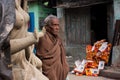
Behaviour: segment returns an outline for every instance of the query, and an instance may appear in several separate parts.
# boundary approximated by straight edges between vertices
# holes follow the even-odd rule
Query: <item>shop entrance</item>
[[[92,30],[91,35],[91,42],[92,44],[97,41],[102,39],[106,39],[107,41],[107,9],[106,5],[102,4],[97,5],[91,6],[91,32]]]

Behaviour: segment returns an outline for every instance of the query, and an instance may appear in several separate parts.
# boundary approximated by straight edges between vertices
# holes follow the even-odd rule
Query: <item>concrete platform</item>
[[[101,70],[99,76],[101,76],[111,78],[116,80],[120,80],[120,68],[114,67],[106,67],[105,69]]]

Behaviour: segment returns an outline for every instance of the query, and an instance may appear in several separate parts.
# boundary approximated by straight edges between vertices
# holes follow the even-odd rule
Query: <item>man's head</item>
[[[59,21],[57,17],[53,15],[50,15],[46,17],[44,21],[45,25],[46,31],[48,31],[53,34],[56,35],[58,35],[59,31]]]

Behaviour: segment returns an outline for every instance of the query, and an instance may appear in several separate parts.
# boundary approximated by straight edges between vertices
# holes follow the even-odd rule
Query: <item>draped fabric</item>
[[[12,80],[12,70],[11,61],[10,46],[9,41],[10,39],[8,37],[10,33],[13,28],[13,27],[15,20],[15,11],[14,0],[0,0],[0,80]]]
[[[0,49],[2,45],[4,45],[5,40],[8,36],[13,27],[13,25],[15,21],[15,9],[14,11],[15,7],[14,4],[14,0],[0,0]]]
[[[65,52],[65,50],[62,43],[61,39],[58,37],[53,36],[53,35],[48,32],[46,32],[45,36],[40,38],[38,44],[36,48],[37,48],[37,53],[36,55],[41,59],[43,64],[42,68],[43,70],[43,74],[45,74],[49,79],[50,80],[65,80],[68,73],[69,69],[66,59]]]

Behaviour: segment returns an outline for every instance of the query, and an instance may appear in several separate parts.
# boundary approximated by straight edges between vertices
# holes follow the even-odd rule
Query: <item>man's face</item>
[[[51,26],[50,26],[52,30],[53,34],[57,35],[59,32],[59,20],[57,19],[52,19],[51,24]]]

